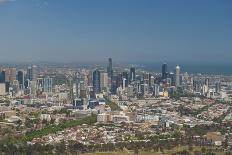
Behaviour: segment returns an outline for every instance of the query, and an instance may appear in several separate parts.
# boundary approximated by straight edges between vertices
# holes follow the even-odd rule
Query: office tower
[[[93,91],[96,93],[100,93],[100,71],[96,69],[93,73]]]
[[[150,88],[151,80],[151,74],[150,73],[147,73],[143,74],[143,83],[148,85]]]
[[[37,68],[34,64],[32,67],[28,67],[27,72],[27,79],[29,79],[31,81],[36,81],[37,77]]]
[[[100,76],[100,78],[101,76],[100,83],[101,90],[105,89],[105,91],[108,87],[108,74],[104,72],[99,73],[101,74]]]
[[[29,86],[30,90],[30,93],[32,96],[34,98],[36,94],[36,92],[37,88],[36,90],[37,86],[36,88],[37,84],[36,86],[36,81],[30,81],[30,88]]]
[[[20,88],[19,81],[18,80],[14,80],[12,84],[11,85],[11,90],[13,93],[14,94],[19,92]]]
[[[16,68],[9,68],[10,72],[9,79],[10,83],[13,83],[16,79]]]
[[[169,77],[171,80],[171,85],[174,86],[175,86],[175,74],[172,72],[169,73]]]
[[[31,81],[32,81],[33,77],[32,76],[32,67],[28,67],[27,70],[27,79]]]
[[[10,71],[7,67],[7,69],[4,69],[5,75],[5,82],[9,82],[10,80]]]
[[[215,84],[215,91],[216,93],[220,93],[221,89],[221,85],[220,81],[217,81]]]
[[[172,79],[171,78],[167,78],[166,83],[167,81],[166,85],[167,83],[170,87],[172,84]]]
[[[117,90],[117,75],[113,76],[113,81],[112,79],[111,84],[109,80],[109,85],[111,86],[110,89],[111,87],[110,92],[112,94],[116,94]]]
[[[108,62],[109,60],[109,62],[107,70],[108,74],[108,77],[112,79],[113,78],[113,74],[112,63],[112,58],[109,58]]]
[[[151,86],[152,85],[155,84],[155,77],[153,76],[151,76],[150,81]]]
[[[180,69],[179,65],[176,66],[175,77],[176,77],[175,80],[176,82],[175,83],[176,87],[180,86]]]
[[[205,80],[205,84],[204,84],[202,89],[204,90],[202,90],[204,95],[206,95],[208,93],[209,89],[209,78],[206,78]]]
[[[37,80],[37,66],[33,65],[32,68],[32,80],[35,81]]]
[[[125,87],[129,86],[128,85],[129,77],[128,72],[123,72],[122,75],[122,80],[126,79],[125,80]]]
[[[51,93],[53,89],[53,79],[49,77],[45,77],[43,80],[43,91],[47,93]]]
[[[154,84],[153,87],[153,94],[155,97],[159,96],[159,89],[160,89],[158,84]]]
[[[13,83],[14,80],[16,80],[16,68],[9,68],[5,69],[5,82],[8,82]]]
[[[209,78],[206,78],[205,80],[205,84],[209,89]]]
[[[28,79],[26,80],[25,80],[24,84],[24,88],[29,89],[30,85],[30,80]]]
[[[130,69],[130,82],[135,81],[135,69],[136,68],[132,67]]]
[[[5,84],[5,88],[7,93],[9,93],[10,89],[10,82],[7,82],[6,80]]]
[[[87,82],[88,86],[92,86],[93,82],[93,74],[89,73],[87,76]]]
[[[166,79],[167,77],[168,72],[167,71],[167,64],[165,62],[162,66],[162,79]]]
[[[18,71],[17,78],[17,79],[19,82],[19,87],[20,89],[24,89],[24,72],[22,71]]]
[[[0,74],[0,83],[5,83],[6,82],[5,79],[5,71],[2,71]]]
[[[141,84],[141,91],[143,96],[145,96],[149,94],[149,85],[147,84]]]
[[[123,84],[122,87],[124,90],[126,87],[126,83],[127,79],[125,78],[123,78],[122,81]]]
[[[121,73],[117,75],[116,82],[116,89],[121,86],[122,86],[122,80],[123,78]]]

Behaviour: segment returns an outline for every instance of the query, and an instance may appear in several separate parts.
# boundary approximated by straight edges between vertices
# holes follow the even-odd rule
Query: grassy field
[[[201,148],[197,146],[193,147],[193,150],[191,151],[188,150],[188,146],[181,146],[170,150],[165,150],[164,153],[160,152],[149,152],[139,151],[139,155],[172,155],[172,153],[174,153],[185,150],[189,151],[192,155],[194,155],[194,151],[201,151]],[[132,155],[134,154],[133,151],[131,151],[124,149],[124,151],[120,152],[122,151],[112,152],[102,152],[90,153],[86,153],[82,155]],[[216,152],[215,151],[216,155],[223,155],[226,153],[222,152]],[[212,149],[212,147],[207,148],[206,146],[206,149]]]

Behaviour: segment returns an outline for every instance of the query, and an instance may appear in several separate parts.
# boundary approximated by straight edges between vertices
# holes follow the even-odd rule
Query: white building
[[[5,95],[6,93],[6,88],[5,83],[0,83],[0,95]]]

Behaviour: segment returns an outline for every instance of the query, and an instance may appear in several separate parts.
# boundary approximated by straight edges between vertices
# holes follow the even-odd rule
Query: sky
[[[28,61],[79,62],[99,62],[106,61],[108,57],[112,57],[114,61],[129,62],[173,62],[210,63],[230,63],[232,58],[232,0],[0,0],[0,62],[15,61],[23,62]]]

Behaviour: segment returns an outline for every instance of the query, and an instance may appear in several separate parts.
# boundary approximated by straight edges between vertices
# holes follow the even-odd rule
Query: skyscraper
[[[32,67],[28,67],[27,70],[27,79],[31,81],[32,81],[33,78],[32,73]]]
[[[35,81],[37,80],[37,66],[33,65],[32,68],[32,80]]]
[[[206,78],[205,80],[205,84],[208,88],[209,86],[209,78]]]
[[[12,84],[15,79],[16,81],[16,68],[7,68],[3,71],[5,71],[5,82],[10,82]]]
[[[103,72],[101,72],[100,78],[101,76],[100,82],[101,90],[105,89],[105,91],[108,86],[108,77],[107,73]]]
[[[29,79],[31,81],[36,81],[37,77],[37,68],[34,64],[32,67],[28,67],[27,72],[27,79]]]
[[[175,75],[176,79],[175,77],[175,83],[176,87],[180,86],[180,68],[178,64],[176,67]]]
[[[122,76],[122,80],[125,80],[125,87],[129,86],[128,85],[129,77],[128,72],[123,72]]]
[[[9,80],[11,84],[16,80],[16,68],[12,68],[8,69],[10,70]]]
[[[22,71],[18,71],[17,76],[17,80],[19,81],[19,85],[20,89],[24,89],[24,72]]]
[[[221,89],[221,82],[220,81],[216,81],[215,86],[215,91],[216,93],[220,93]]]
[[[121,85],[122,87],[122,83],[123,81],[122,80],[123,78],[121,73],[117,75],[116,82],[116,88],[120,87]]]
[[[167,71],[167,64],[165,62],[162,66],[162,79],[166,79],[167,77],[168,72]]]
[[[96,69],[93,73],[93,91],[96,93],[100,93],[100,71]]]
[[[107,70],[108,76],[108,77],[112,79],[113,78],[113,74],[112,63],[112,58],[109,58],[108,62],[109,60],[109,62]]]
[[[6,82],[5,79],[5,71],[2,71],[0,74],[0,83],[5,83]]]
[[[130,69],[130,82],[131,82],[135,80],[135,69],[136,68],[132,67]]]
[[[53,79],[49,77],[45,77],[43,80],[43,91],[49,93],[51,93],[53,89]]]

